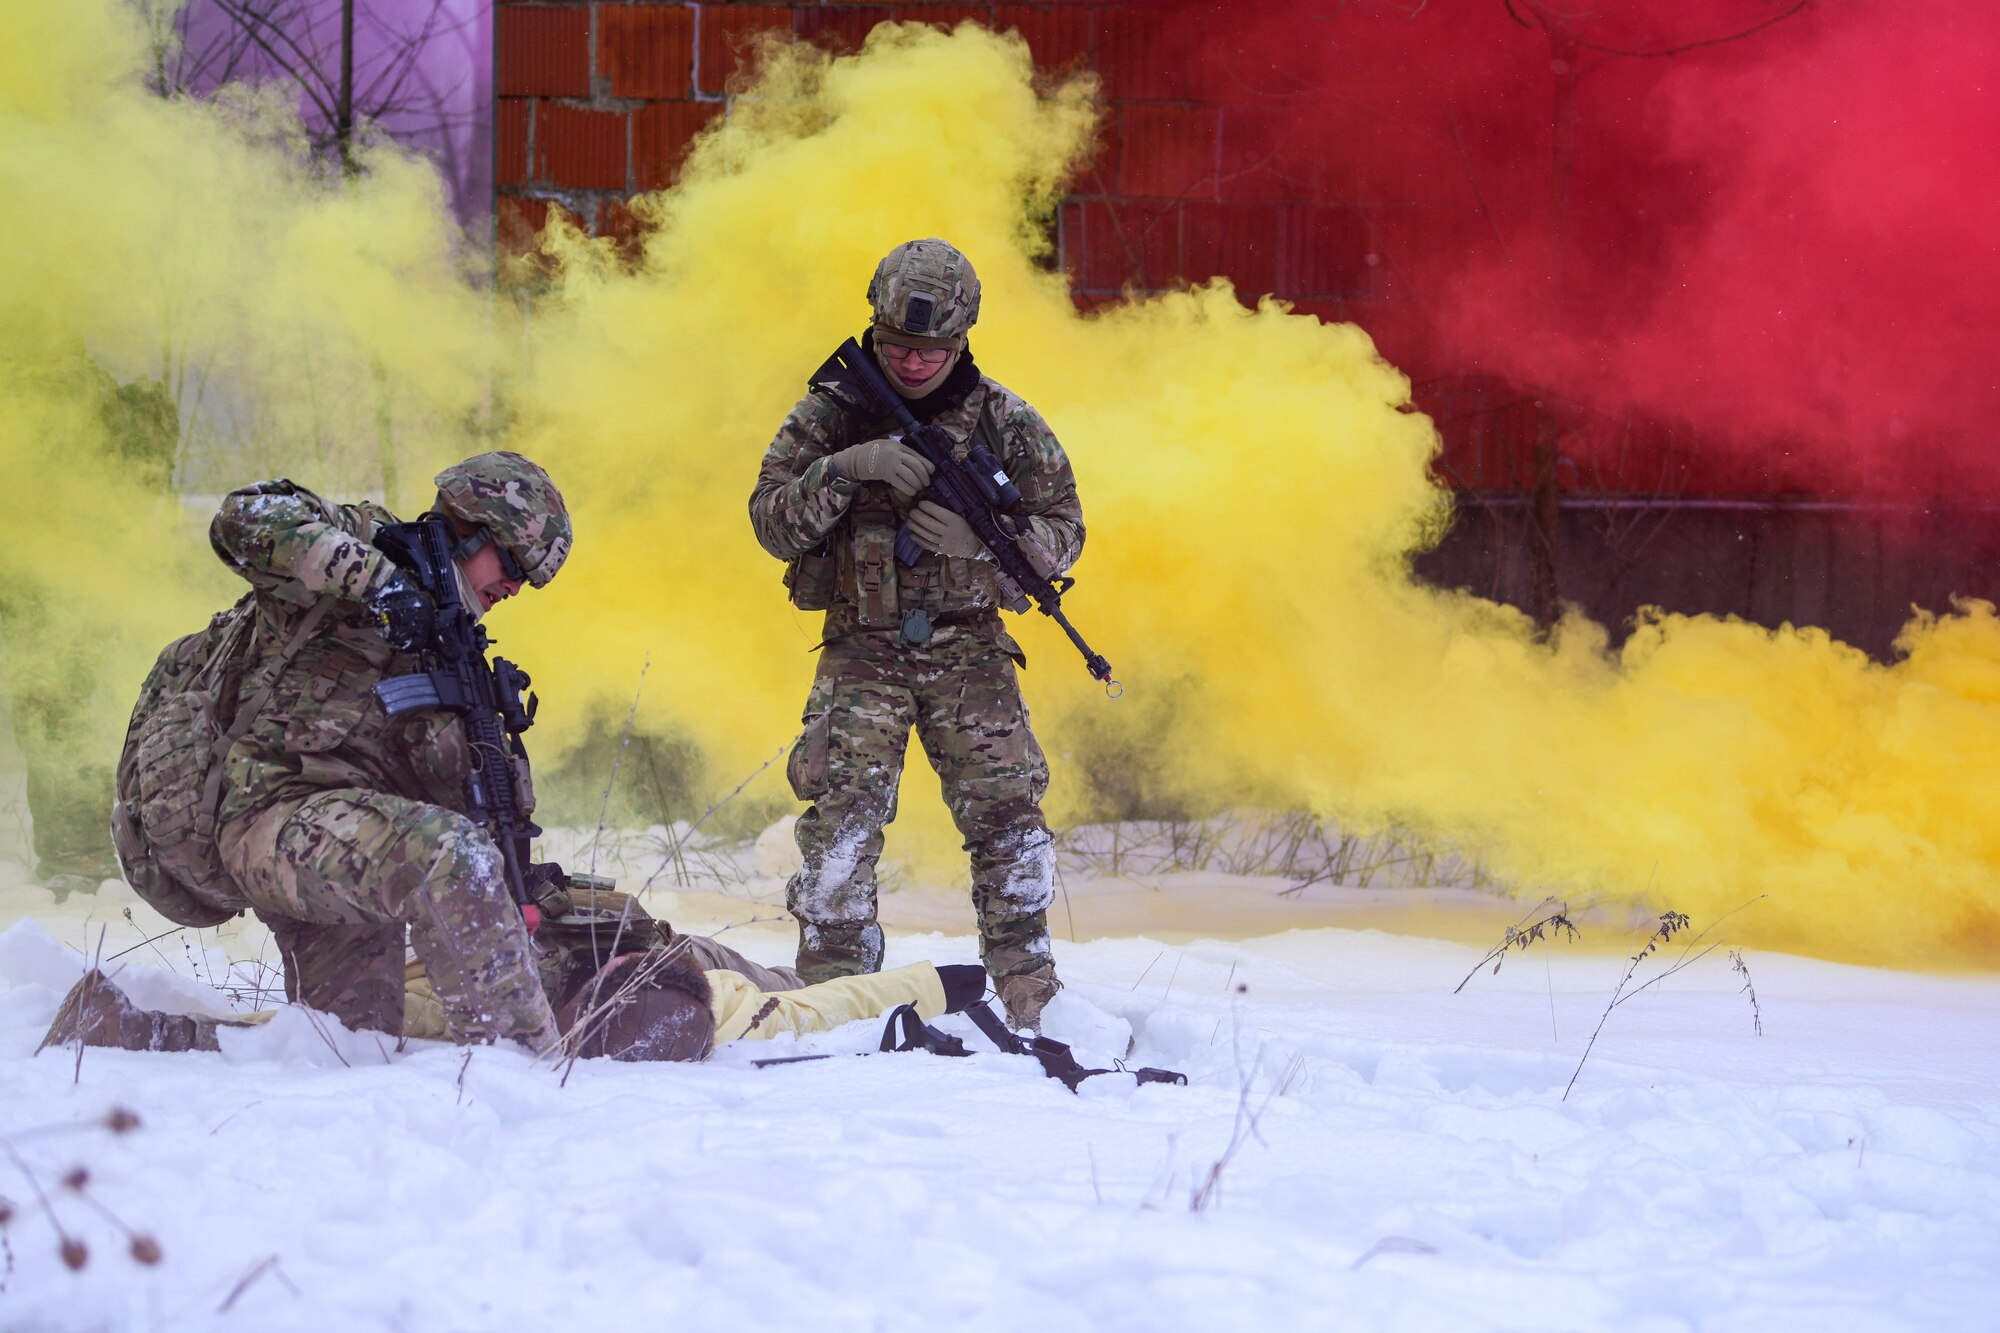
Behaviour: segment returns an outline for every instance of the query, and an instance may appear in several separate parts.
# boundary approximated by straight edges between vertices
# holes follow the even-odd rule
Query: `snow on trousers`
[[[365,788],[341,788],[274,805],[259,814],[226,824],[220,838],[225,863],[258,915],[273,930],[285,962],[288,999],[339,1017],[349,1027],[401,1034],[404,1014],[404,924],[408,924],[410,945],[426,967],[452,1039],[465,1044],[512,1038],[539,1053],[558,1042],[556,1020],[540,981],[520,914],[505,886],[499,851],[485,830],[463,815],[435,805]]]
[[[856,630],[826,644],[787,769],[795,795],[812,804],[795,825],[804,866],[790,881],[786,903],[802,929],[796,968],[808,984],[881,967],[876,870],[912,728],[941,781],[943,795],[971,857],[972,892],[986,968],[994,978],[1035,970],[1052,963],[1045,913],[1054,893],[1052,840],[1039,806],[1049,778],[1046,760],[1032,733],[1011,658],[975,625],[940,628],[925,647],[906,647],[894,632]]]

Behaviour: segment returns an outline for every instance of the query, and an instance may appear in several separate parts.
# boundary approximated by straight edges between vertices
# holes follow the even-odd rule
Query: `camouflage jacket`
[[[973,610],[1001,605],[999,574],[991,559],[965,559],[928,553],[912,567],[898,567],[891,553],[894,533],[913,506],[890,486],[830,476],[828,456],[850,445],[896,431],[891,420],[871,419],[825,389],[813,389],[795,406],[767,451],[749,505],[758,542],[772,555],[790,561],[822,551],[833,560],[832,611],[836,620],[883,626],[898,623],[900,613],[921,607],[932,614]],[[1070,463],[1050,427],[1026,401],[974,369],[975,386],[931,420],[959,442],[958,456],[964,457],[983,413],[989,413],[1004,467],[1023,496],[1014,523],[1028,557],[1050,575],[1062,573],[1079,557],[1084,539],[1082,512]]]
[[[336,505],[291,482],[282,480],[243,487],[225,497],[209,531],[217,556],[253,585],[256,616],[255,640],[237,697],[248,700],[261,687],[303,614],[325,594],[338,600],[284,671],[256,721],[225,759],[222,821],[227,822],[327,788],[364,787],[463,810],[472,760],[463,722],[453,713],[426,710],[390,720],[371,691],[383,677],[418,669],[417,658],[398,652],[378,636],[360,599],[386,581],[395,566],[370,544],[376,529],[399,520],[378,504]],[[532,799],[522,772],[523,800]]]

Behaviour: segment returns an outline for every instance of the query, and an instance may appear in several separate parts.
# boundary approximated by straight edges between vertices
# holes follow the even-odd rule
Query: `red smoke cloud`
[[[1339,5],[1299,0],[1252,5],[1159,4],[1154,66],[1186,74],[1167,94],[1221,105],[1219,162],[1189,197],[1350,202],[1364,219],[1373,283],[1344,309],[1417,377],[1478,370],[1603,410],[1633,409],[1691,434],[1706,489],[1879,497],[2000,496],[2000,454],[1986,445],[2000,418],[1993,334],[2000,317],[2000,7],[1971,0],[1599,0],[1407,0]]]

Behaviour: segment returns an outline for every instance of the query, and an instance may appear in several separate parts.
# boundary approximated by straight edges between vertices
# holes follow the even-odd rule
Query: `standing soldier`
[[[1049,773],[1030,727],[1015,672],[1026,659],[999,619],[1002,585],[991,555],[963,518],[939,504],[914,498],[931,481],[932,464],[891,434],[893,422],[821,385],[798,402],[768,449],[749,506],[760,545],[789,564],[785,582],[799,608],[827,610],[820,661],[787,771],[797,797],[812,804],[795,826],[804,864],[788,885],[788,907],[801,926],[797,970],[808,981],[880,969],[876,869],[912,726],[942,783],[943,794],[969,851],[983,960],[1015,1027],[1038,1027],[1042,1010],[1058,988],[1045,916],[1055,888],[1052,840],[1039,806]],[[961,457],[979,440],[997,456],[1023,498],[1012,519],[1021,549],[1044,576],[1060,575],[1080,554],[1085,532],[1070,464],[1050,428],[1032,406],[979,371],[966,341],[980,304],[980,284],[967,257],[942,240],[900,244],[879,264],[867,291],[874,322],[862,345],[918,420],[947,432]],[[913,565],[900,566],[893,551],[903,525],[925,552]]]

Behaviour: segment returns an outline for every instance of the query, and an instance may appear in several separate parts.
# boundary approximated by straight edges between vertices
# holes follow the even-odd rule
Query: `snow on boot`
[[[123,1050],[174,1052],[193,1050],[216,1051],[219,1020],[141,1009],[98,969],[91,969],[70,989],[38,1050],[75,1044]]]
[[[1010,1026],[1015,1029],[1039,1032],[1042,1012],[1063,984],[1057,979],[1053,966],[1046,965],[1033,971],[999,978],[996,983],[996,990],[1005,1009]]]

